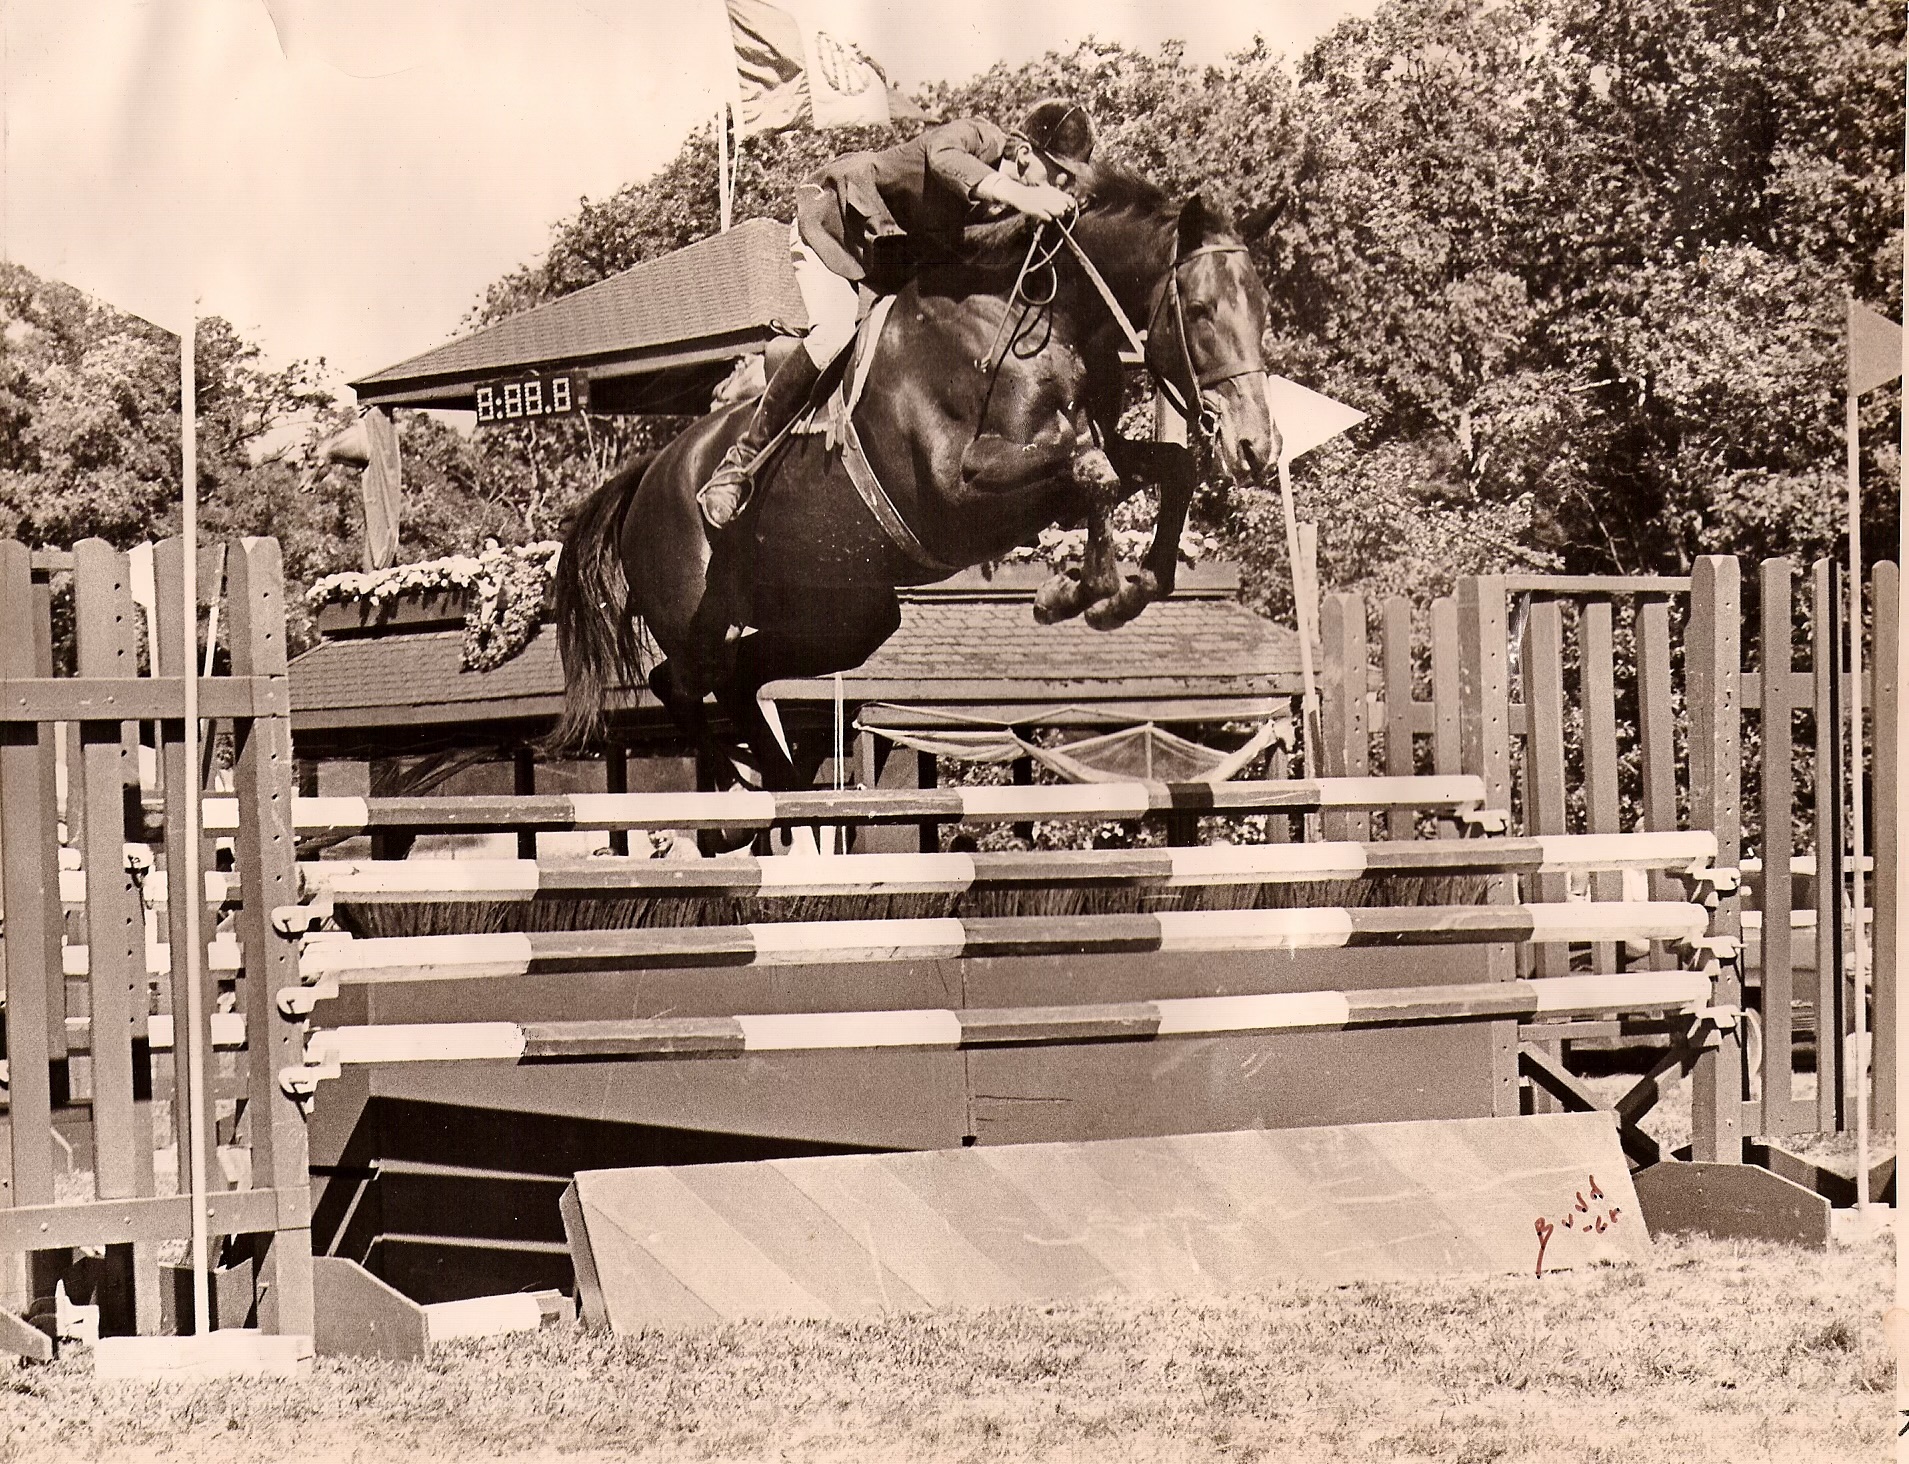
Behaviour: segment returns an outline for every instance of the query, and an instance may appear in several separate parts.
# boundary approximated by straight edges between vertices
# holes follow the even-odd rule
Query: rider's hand
[[[1072,195],[1061,189],[1046,183],[1022,183],[1017,186],[1009,200],[1020,212],[1043,222],[1069,218],[1076,210],[1077,204]]]

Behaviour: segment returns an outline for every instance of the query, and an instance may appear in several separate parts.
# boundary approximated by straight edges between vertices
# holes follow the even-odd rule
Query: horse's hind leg
[[[689,684],[670,660],[663,660],[652,669],[648,679],[651,690],[666,707],[695,750],[698,788],[704,791],[722,791],[742,781],[732,751],[717,740],[709,724],[701,690]],[[746,831],[739,835],[709,828],[696,831],[697,847],[706,858],[744,847],[754,836]]]

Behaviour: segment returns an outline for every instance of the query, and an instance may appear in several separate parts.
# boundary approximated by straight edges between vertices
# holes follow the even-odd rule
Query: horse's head
[[[1268,296],[1250,257],[1245,240],[1271,220],[1251,219],[1242,232],[1195,194],[1180,207],[1176,258],[1157,294],[1148,328],[1147,364],[1158,378],[1170,384],[1200,413],[1200,425],[1215,443],[1221,468],[1233,481],[1254,481],[1279,458],[1281,440],[1267,404],[1266,373],[1260,342],[1267,322]]]

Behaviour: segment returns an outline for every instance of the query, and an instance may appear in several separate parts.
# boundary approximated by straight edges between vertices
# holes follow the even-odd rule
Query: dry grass
[[[1827,1254],[1709,1242],[1661,1242],[1646,1263],[1544,1277],[1282,1289],[1252,1296],[1173,1303],[1103,1303],[894,1318],[860,1325],[780,1323],[602,1338],[571,1330],[448,1347],[417,1367],[324,1360],[309,1381],[162,1386],[96,1385],[82,1355],[13,1375],[0,1403],[0,1461],[165,1458],[195,1461],[572,1459],[864,1461],[1125,1460],[1571,1461],[1634,1464],[1885,1459],[1892,1372],[1879,1327],[1893,1251],[1887,1238]]]

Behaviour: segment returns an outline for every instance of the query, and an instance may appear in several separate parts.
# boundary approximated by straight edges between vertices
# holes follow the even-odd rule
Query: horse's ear
[[[1183,202],[1179,217],[1178,240],[1178,252],[1183,255],[1202,245],[1210,234],[1210,215],[1202,197],[1197,193]]]
[[[1275,200],[1252,210],[1242,218],[1238,226],[1238,232],[1243,240],[1250,243],[1261,238],[1284,211],[1284,200]]]

